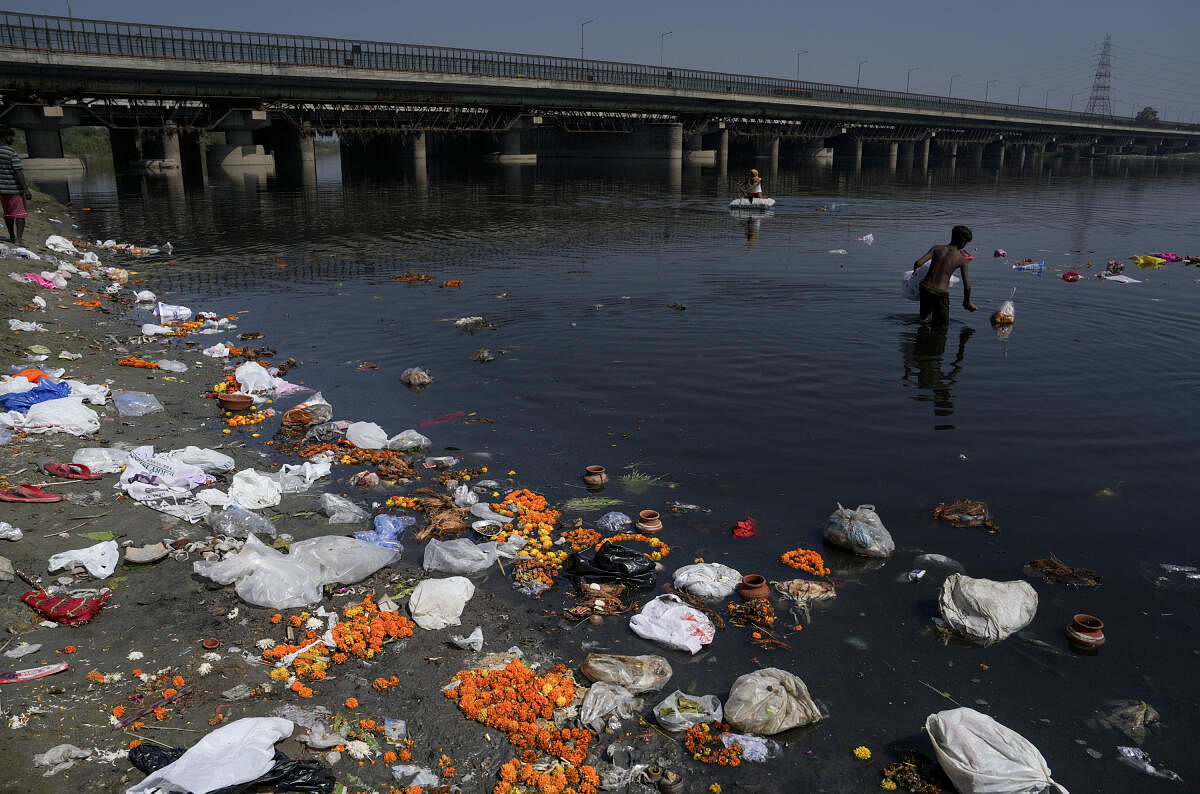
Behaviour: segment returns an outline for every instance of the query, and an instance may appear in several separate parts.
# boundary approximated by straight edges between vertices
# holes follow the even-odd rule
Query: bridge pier
[[[715,164],[718,152],[714,149],[707,150],[703,148],[703,140],[704,136],[702,131],[683,136],[684,158],[688,163],[697,164]]]
[[[929,158],[931,141],[931,137],[926,137],[922,140],[921,151],[921,170],[924,171],[928,170],[929,164]]]
[[[976,167],[982,167],[984,154],[985,144],[976,144],[972,146],[971,159],[972,164]]]
[[[895,172],[898,166],[899,154],[899,141],[891,141],[888,145],[888,166],[890,171]]]
[[[758,140],[755,144],[755,158],[777,160],[779,155],[780,138],[776,137],[772,137],[764,140]]]
[[[273,167],[275,163],[273,155],[267,153],[262,145],[256,144],[254,140],[255,131],[270,127],[271,124],[267,110],[232,109],[227,112],[216,126],[216,129],[223,131],[226,137],[226,144],[211,147],[207,154],[208,167],[217,166],[226,168],[251,166],[256,167]]]
[[[729,133],[727,129],[722,129],[716,133],[717,137],[717,141],[716,150],[718,158],[724,162],[728,162],[729,154]]]
[[[27,144],[28,156],[21,164],[29,171],[53,172],[86,170],[79,157],[65,157],[62,146],[61,129],[79,124],[79,113],[77,109],[52,106],[19,105],[11,108],[3,116],[3,121],[24,131]]]
[[[536,147],[541,157],[586,158],[659,159],[683,162],[683,129],[681,123],[653,123],[625,132],[575,133],[556,128],[542,128],[537,132]]]

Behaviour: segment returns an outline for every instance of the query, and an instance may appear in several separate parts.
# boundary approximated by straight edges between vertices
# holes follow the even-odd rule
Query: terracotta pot
[[[208,650],[214,650],[222,644],[221,640],[217,638],[208,638],[201,642],[202,647]]]
[[[1104,624],[1099,618],[1084,613],[1080,613],[1073,616],[1073,621],[1065,630],[1065,634],[1073,647],[1082,650],[1099,649],[1106,641],[1103,631]]]
[[[656,534],[662,530],[663,526],[661,522],[659,512],[647,509],[639,512],[639,520],[636,524],[636,527],[645,534],[651,535]]]
[[[750,600],[756,598],[768,598],[771,590],[764,576],[756,574],[748,574],[743,576],[741,581],[736,588],[739,595],[743,600]]]
[[[236,411],[245,410],[251,407],[253,400],[252,396],[245,394],[235,393],[233,394],[220,394],[217,400],[223,409]]]
[[[583,479],[586,485],[590,488],[602,488],[608,481],[608,477],[605,466],[595,465],[590,465],[585,468],[585,472]]]

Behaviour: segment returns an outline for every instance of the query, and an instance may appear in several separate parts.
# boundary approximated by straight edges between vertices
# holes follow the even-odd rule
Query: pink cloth
[[[28,217],[24,195],[20,193],[10,194],[0,194],[0,202],[3,206],[4,217],[7,219],[23,219]]]
[[[25,277],[31,281],[46,289],[57,289],[55,284],[37,273],[26,273]]]

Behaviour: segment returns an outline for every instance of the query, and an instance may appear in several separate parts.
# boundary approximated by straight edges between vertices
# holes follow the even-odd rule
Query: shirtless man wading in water
[[[925,324],[943,326],[949,324],[949,294],[950,278],[956,270],[960,269],[964,293],[963,308],[974,313],[978,309],[970,300],[971,290],[963,248],[972,240],[972,232],[967,226],[958,225],[953,228],[950,244],[934,246],[914,263],[914,272],[927,262],[931,262],[929,271],[919,285],[920,305],[920,321]]]

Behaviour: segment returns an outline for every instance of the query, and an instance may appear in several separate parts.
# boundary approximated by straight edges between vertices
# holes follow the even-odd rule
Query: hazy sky
[[[623,0],[542,0],[410,2],[406,0],[258,0],[183,2],[176,0],[72,0],[72,12],[78,17],[269,32],[298,33],[578,57],[581,22],[594,19],[585,29],[585,55],[590,58],[657,64],[662,42],[667,65],[794,78],[799,53],[801,79],[854,85],[861,59],[863,86],[903,90],[910,67],[912,91],[946,95],[952,74],[954,96],[1015,101],[1020,87],[1022,104],[1085,107],[1104,34],[1113,34],[1112,99],[1119,115],[1153,105],[1164,119],[1200,122],[1200,0],[1057,0],[996,2],[927,0],[907,3],[881,0],[803,3],[796,0],[661,0],[654,2]],[[9,2],[9,10],[66,15],[67,2]]]

